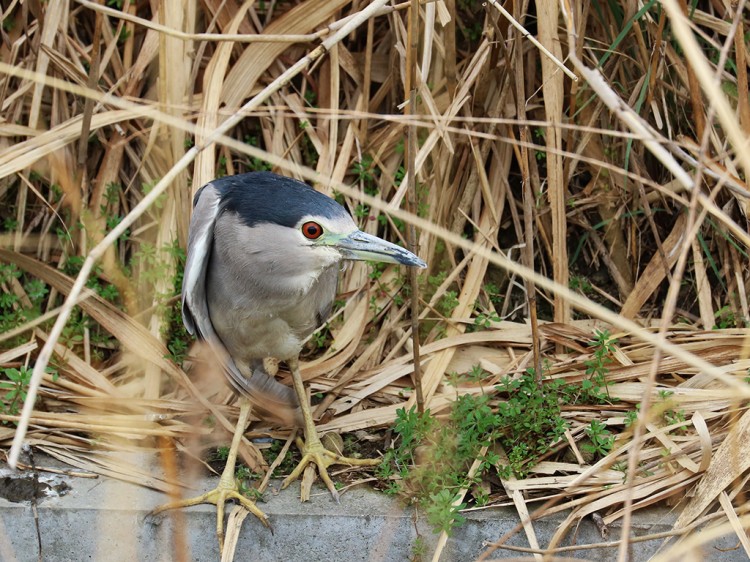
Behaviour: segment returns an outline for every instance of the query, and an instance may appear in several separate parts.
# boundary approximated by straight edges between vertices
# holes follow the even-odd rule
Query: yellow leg
[[[306,467],[311,463],[317,464],[319,475],[337,502],[340,497],[326,469],[333,464],[344,464],[352,466],[375,466],[381,462],[376,459],[360,459],[345,457],[326,449],[321,442],[315,427],[299,367],[298,359],[289,361],[294,386],[303,416],[305,440],[297,439],[297,444],[303,455],[302,459],[296,468],[283,482],[281,488],[285,488],[298,479]]]
[[[249,401],[244,398],[240,398],[240,412],[225,467],[220,478],[218,486],[214,489],[200,496],[166,504],[156,507],[150,514],[155,515],[164,511],[206,503],[213,504],[217,507],[217,521],[216,532],[220,547],[220,551],[223,551],[224,533],[223,525],[224,517],[224,505],[226,501],[234,499],[260,520],[263,525],[270,528],[268,520],[264,513],[250,500],[240,493],[238,484],[235,475],[235,467],[238,450],[247,422],[251,407]]]

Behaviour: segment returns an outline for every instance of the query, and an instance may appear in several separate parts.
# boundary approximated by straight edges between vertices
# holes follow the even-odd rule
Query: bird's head
[[[310,279],[337,262],[344,260],[363,260],[399,264],[424,268],[427,264],[414,254],[399,246],[359,230],[346,209],[334,200],[303,183],[289,178],[269,173],[256,173],[221,179],[223,216],[234,217],[233,222],[238,222],[244,232],[239,242],[250,255],[254,266],[276,269],[275,273],[299,278]],[[236,185],[239,180],[243,185]]]
[[[324,215],[309,214],[301,218],[295,228],[301,235],[300,243],[314,252],[332,253],[340,260],[354,260],[392,263],[422,268],[426,267],[426,263],[411,252],[397,245],[384,240],[378,237],[359,230],[349,215],[341,208],[344,214],[333,219]]]

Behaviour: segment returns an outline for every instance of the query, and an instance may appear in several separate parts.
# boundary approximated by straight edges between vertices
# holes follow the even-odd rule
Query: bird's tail
[[[262,360],[253,361],[249,364],[242,361],[234,361],[219,339],[196,341],[194,352],[195,356],[200,358],[201,370],[214,377],[220,374],[228,381],[235,392],[247,398],[254,407],[260,411],[263,419],[271,418],[287,427],[301,426],[302,417],[297,396],[293,389],[276,380],[266,369]],[[217,365],[221,365],[221,371],[217,370]]]
[[[228,356],[225,364],[229,382],[236,391],[249,399],[252,404],[264,413],[278,420],[287,426],[293,426],[300,425],[301,417],[301,412],[296,394],[293,389],[279,382],[271,375],[266,370],[262,360],[255,361],[250,365],[235,362]]]

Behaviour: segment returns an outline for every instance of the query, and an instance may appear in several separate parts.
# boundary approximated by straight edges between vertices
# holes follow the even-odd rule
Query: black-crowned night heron
[[[240,396],[240,413],[225,468],[217,488],[199,497],[159,507],[154,512],[201,503],[212,503],[217,505],[217,534],[221,543],[223,535],[223,505],[228,498],[237,500],[267,525],[267,518],[253,503],[239,492],[234,473],[237,450],[248,419],[251,401],[268,411],[300,408],[305,440],[297,441],[304,458],[283,483],[282,488],[297,479],[308,464],[314,463],[332,495],[337,499],[337,492],[327,472],[330,464],[373,465],[379,461],[347,458],[327,450],[318,438],[298,364],[298,356],[307,337],[328,318],[336,292],[339,268],[342,260],[365,260],[425,267],[425,263],[409,251],[359,230],[347,211],[335,201],[301,182],[271,173],[259,172],[221,178],[206,185],[196,193],[190,228],[182,297],[184,323],[190,333],[209,343],[222,359],[226,376]],[[263,361],[267,356],[286,361],[291,371],[295,392],[277,381],[264,370]]]

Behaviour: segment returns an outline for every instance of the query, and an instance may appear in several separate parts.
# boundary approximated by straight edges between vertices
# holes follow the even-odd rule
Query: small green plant
[[[460,510],[465,509],[468,504],[462,503],[454,505],[457,500],[458,496],[447,489],[443,489],[435,493],[431,494],[425,509],[428,521],[436,532],[446,532],[449,536],[454,525],[459,525],[465,522],[465,517],[461,515]]]
[[[712,329],[725,329],[737,327],[737,320],[735,314],[729,306],[725,306],[714,312],[715,324]]]
[[[152,208],[157,209],[162,209],[164,204],[167,200],[169,196],[165,193],[161,193],[152,204]],[[153,180],[155,181],[143,183],[142,188],[144,196],[151,192],[158,182],[158,180]],[[224,171],[224,175],[226,175],[226,168]],[[224,159],[224,163],[226,164],[226,159]]]
[[[414,540],[411,549],[411,555],[410,562],[421,562],[427,554],[427,546],[423,537],[418,535]]]
[[[219,178],[223,177],[227,175],[227,160],[225,155],[221,155],[218,160],[217,173],[217,177]]]
[[[628,411],[625,416],[624,423],[624,427],[628,428],[632,427],[637,421],[640,409],[640,403],[636,405],[636,409]]]
[[[400,232],[404,232],[405,228],[405,224],[402,220],[395,217],[391,217],[391,219],[396,228]],[[385,227],[388,225],[388,217],[383,214],[379,214],[377,218],[379,224]]]
[[[543,145],[546,141],[545,140],[545,132],[543,128],[535,128],[533,132],[535,139],[539,146]],[[546,160],[546,151],[542,148],[535,150],[535,156],[538,161]]]
[[[489,501],[489,494],[480,487],[479,486],[475,486],[471,494],[474,496],[474,501],[477,507],[482,507],[487,505]]]
[[[101,206],[104,210],[106,230],[108,232],[116,228],[118,224],[122,221],[124,217],[119,215],[106,216],[106,206]],[[130,237],[130,229],[126,229],[124,233],[119,237],[119,242],[127,242]]]
[[[12,264],[4,264],[0,263],[0,333],[8,331],[16,327],[25,321],[25,316],[24,311],[21,306],[19,296],[12,291],[7,289],[13,281],[21,276],[21,272]],[[10,342],[5,345],[13,345],[18,342]]]
[[[288,450],[285,455],[284,458],[274,470],[272,474],[272,478],[277,478],[289,473],[296,467],[294,457],[292,451]],[[284,441],[278,440],[273,440],[268,448],[262,450],[265,461],[270,465],[275,461],[282,450],[284,445]]]
[[[372,156],[367,154],[363,154],[360,160],[352,163],[350,171],[356,178],[358,182],[362,184],[365,193],[373,196],[378,193],[377,180]]]
[[[216,450],[213,456],[216,460],[222,461],[226,461],[228,458],[230,447],[228,446],[219,446]]]
[[[484,283],[484,290],[488,297],[491,303],[496,307],[502,305],[503,300],[504,298],[499,287],[493,283]]]
[[[442,271],[434,275],[426,277],[427,289],[429,290],[429,294],[432,295],[437,289],[447,278],[448,273],[446,271]]]
[[[0,263],[0,283],[7,283],[14,279],[18,279],[21,275],[21,273],[15,265],[16,264],[6,264]]]
[[[173,331],[167,344],[167,347],[170,357],[175,363],[180,364],[184,361],[187,356],[189,348],[189,344],[187,338],[187,333],[185,338],[176,337]],[[172,321],[171,325],[175,325]]]
[[[677,423],[681,423],[687,420],[687,418],[685,415],[685,410],[675,410],[670,408],[664,412],[664,421],[669,425]]]
[[[609,372],[608,365],[614,362],[611,356],[617,341],[607,330],[602,331],[596,330],[594,340],[589,345],[595,349],[592,358],[584,362],[586,369],[587,378],[582,381],[580,399],[583,403],[596,404],[608,404],[614,401],[608,394],[606,376]]]
[[[235,477],[239,480],[248,480],[253,478],[257,475],[245,465],[241,465],[236,468]]]
[[[479,312],[474,319],[473,330],[471,331],[479,331],[486,330],[491,328],[493,322],[500,322],[501,319],[496,313],[492,312],[484,313],[486,312]]]
[[[171,244],[167,244],[162,247],[157,258],[152,258],[150,253],[148,259],[153,259],[153,266],[162,276],[167,273],[170,261],[174,264],[174,272],[171,290],[167,290],[165,293],[156,295],[161,304],[160,311],[164,321],[162,327],[162,336],[169,352],[168,357],[177,364],[182,364],[188,353],[191,339],[183,325],[180,296],[186,258],[186,254],[175,239]],[[150,274],[146,279],[151,279]]]
[[[397,170],[394,175],[394,181],[396,185],[400,185],[405,177],[406,175],[406,170],[403,166],[399,166]]]
[[[511,476],[525,477],[539,456],[549,451],[550,446],[562,438],[568,426],[561,414],[561,405],[568,401],[574,392],[562,380],[551,380],[539,385],[533,368],[529,368],[518,378],[503,377],[496,389],[507,395],[507,400],[498,404],[498,411],[501,421],[502,433],[500,441],[508,456],[508,464],[499,467],[499,474],[506,479]]]
[[[607,428],[605,424],[599,420],[592,420],[589,425],[585,430],[590,442],[581,444],[581,448],[587,452],[599,455],[601,457],[605,457],[613,448],[615,437]]]
[[[91,343],[92,359],[100,361],[105,358],[105,350],[117,347],[110,333],[103,329],[80,309],[76,308],[72,313],[70,319],[62,331],[61,342],[72,348],[79,346],[83,343],[85,330],[88,330]],[[88,279],[86,286],[106,300],[115,303],[119,300],[120,295],[117,287],[103,279],[103,272],[101,266],[95,266],[93,275]],[[63,265],[63,272],[72,277],[77,276],[84,262],[84,258],[80,256],[70,256]]]
[[[32,369],[28,367],[22,366],[19,368],[4,368],[0,377],[0,392],[5,392],[2,396],[2,402],[0,405],[4,414],[13,415],[18,415],[21,406],[26,399],[28,388],[32,373]]]
[[[371,280],[379,280],[382,276],[387,266],[385,263],[377,262],[366,262],[371,266],[369,275],[368,275]]]
[[[589,295],[593,292],[593,288],[590,281],[586,277],[574,275],[575,276],[571,276],[569,283],[569,287],[573,290],[585,295]]]
[[[269,162],[256,157],[248,157],[247,164],[249,171],[271,171],[273,167]],[[260,147],[260,134],[247,134],[244,139],[245,144],[254,147]]]
[[[25,284],[24,288],[29,298],[34,305],[39,305],[47,295],[49,291],[45,283],[38,279],[32,279]]]
[[[375,474],[382,480],[388,479],[392,476],[397,474],[402,479],[408,475],[409,466],[415,464],[414,452],[416,448],[427,436],[431,432],[434,420],[430,415],[429,410],[421,415],[417,413],[415,406],[408,411],[401,409],[397,410],[397,418],[394,426],[394,430],[399,439],[398,445],[387,450]],[[397,492],[401,489],[400,484],[396,484],[390,491]]]
[[[118,43],[121,44],[125,43],[126,40],[130,37],[131,33],[127,28],[123,27],[120,32],[119,36],[118,37]]]
[[[7,17],[2,20],[2,28],[6,33],[10,33],[13,29],[15,25],[15,20],[9,17]]]
[[[313,333],[311,341],[316,349],[321,349],[325,348],[327,344],[331,337],[330,325],[327,323],[321,327]]]
[[[459,489],[471,486],[476,480],[469,480],[467,474],[469,466],[478,457],[482,463],[476,476],[477,480],[497,463],[497,456],[492,453],[480,458],[480,451],[485,446],[489,447],[497,436],[500,420],[490,405],[490,397],[486,395],[460,395],[453,405],[448,419],[443,423],[439,422],[427,411],[423,414],[417,413],[414,407],[408,411],[398,410],[394,429],[397,436],[394,447],[388,450],[376,473],[380,479],[386,481],[386,493],[394,494],[401,493],[424,510],[430,523],[436,531],[450,531],[454,525],[462,523],[464,519],[459,512],[465,505],[453,505]]]
[[[104,299],[114,303],[120,296],[117,287],[105,281],[102,281],[103,271],[100,266],[95,266],[93,275],[91,275],[85,286],[91,289]],[[76,277],[83,266],[84,260],[83,256],[70,256],[63,265],[63,272],[72,277]]]
[[[369,206],[362,204],[358,204],[354,210],[354,215],[358,218],[363,219],[361,218],[366,218],[370,215],[370,210]]]
[[[236,468],[235,475],[238,485],[240,493],[245,496],[255,501],[261,500],[262,496],[261,492],[250,484],[258,476],[246,466],[241,465]]]
[[[440,298],[436,305],[437,310],[446,317],[450,317],[459,303],[458,295],[457,291],[447,290]]]
[[[429,214],[430,209],[430,205],[426,201],[429,195],[429,189],[427,185],[419,182],[418,181],[416,185],[417,197],[417,213],[419,217],[423,218],[427,218]]]
[[[473,383],[479,383],[491,374],[484,369],[478,364],[474,364],[467,373],[466,376],[469,381]]]
[[[670,407],[674,401],[670,399],[674,394],[674,392],[665,390],[660,390],[658,394],[665,407],[662,413],[662,418],[667,425],[671,425],[679,423],[685,422],[687,418],[684,410],[680,409],[675,409]]]
[[[465,488],[474,489],[474,501],[477,505],[488,501],[488,494],[478,484],[487,472],[496,471],[501,478],[526,477],[539,458],[563,439],[568,424],[562,415],[562,405],[586,402],[593,398],[610,400],[601,389],[606,384],[603,379],[590,385],[571,385],[560,379],[539,379],[530,367],[518,377],[504,377],[491,393],[459,395],[453,404],[448,418],[438,422],[428,411],[420,415],[414,407],[410,411],[398,410],[394,429],[395,439],[375,474],[382,481],[387,494],[403,494],[425,511],[428,520],[435,530],[448,532],[463,520],[460,511],[465,505],[456,505],[458,489]],[[582,445],[584,449],[600,456],[608,454],[614,446],[615,438],[603,422],[594,419],[586,430],[589,442]],[[589,376],[603,377],[615,342],[607,332],[597,332]],[[464,377],[472,382],[481,384],[488,374],[477,364]],[[473,480],[467,477],[468,466],[479,459],[479,467]],[[449,376],[450,384],[457,387],[461,381],[461,376],[454,374]],[[507,461],[501,461],[496,444],[506,453]],[[497,393],[505,397],[496,401]]]
[[[377,301],[377,297],[373,294],[370,298],[368,306],[374,318],[375,317],[381,312],[382,308],[378,305]]]

